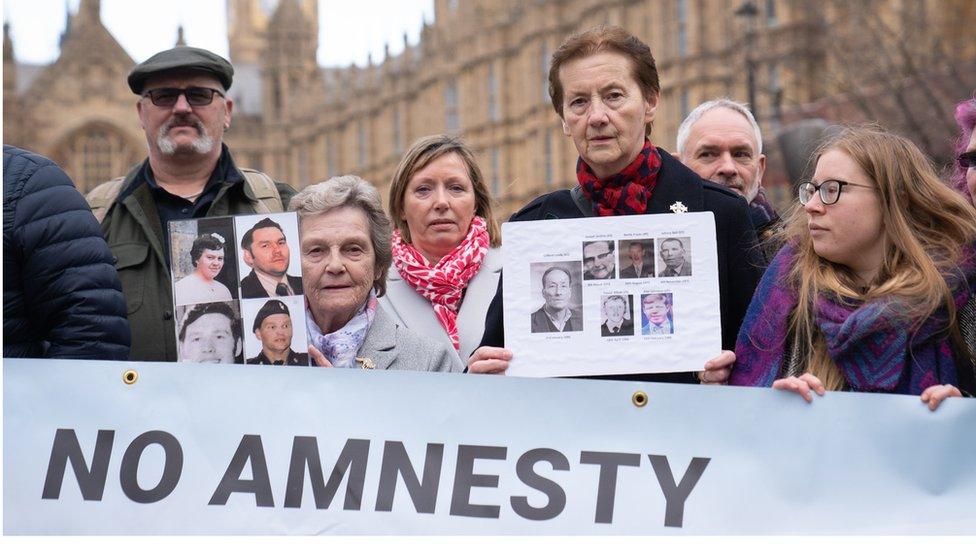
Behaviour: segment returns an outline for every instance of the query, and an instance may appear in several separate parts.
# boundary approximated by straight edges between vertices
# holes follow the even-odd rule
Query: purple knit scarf
[[[855,391],[896,393],[917,395],[931,385],[958,382],[950,335],[946,330],[947,314],[940,309],[912,331],[914,319],[902,314],[904,304],[896,298],[883,298],[864,303],[831,295],[817,297],[815,322],[825,338],[828,354],[841,371],[850,388]],[[789,272],[796,259],[796,246],[788,243],[776,256],[766,271],[751,302],[740,330],[735,350],[736,360],[729,383],[744,386],[771,386],[782,370],[787,357],[785,352],[789,335],[789,317],[798,304],[798,296],[788,282]],[[952,290],[957,311],[967,303],[976,285],[976,265],[974,247],[965,248],[965,259],[959,270],[946,276],[946,280]]]

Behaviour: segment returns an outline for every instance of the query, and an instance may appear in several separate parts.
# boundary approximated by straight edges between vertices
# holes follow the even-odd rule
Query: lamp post
[[[756,32],[755,27],[759,12],[758,8],[752,0],[744,0],[733,13],[736,17],[745,22],[746,30],[746,47],[745,58],[748,100],[749,106],[758,123],[759,117],[760,119],[756,100],[756,63],[753,52],[755,48],[755,42]]]

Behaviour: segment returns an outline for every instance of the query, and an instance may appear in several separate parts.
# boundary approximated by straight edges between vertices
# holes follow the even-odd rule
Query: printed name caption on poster
[[[665,498],[664,527],[682,527],[685,505],[712,458],[694,456],[679,479],[675,475],[667,455],[592,451],[581,451],[578,465],[597,467],[599,472],[594,514],[595,524],[612,524],[616,497],[618,471],[623,467],[649,469],[649,480]],[[347,480],[342,509],[361,511],[371,440],[347,438],[326,482],[316,436],[294,436],[283,500],[278,506],[286,508],[302,508],[306,473],[309,477],[315,509],[329,509],[343,479]],[[184,464],[184,452],[178,439],[169,432],[154,430],[140,434],[129,443],[121,459],[119,478],[121,490],[133,503],[152,504],[166,499],[179,484]],[[85,501],[102,501],[115,439],[114,430],[98,430],[94,449],[86,454],[74,429],[61,428],[55,432],[41,499],[60,500],[69,462],[82,497]],[[397,482],[400,478],[417,513],[435,513],[446,446],[440,443],[426,443],[426,456],[419,477],[402,441],[386,440],[383,447],[374,511],[392,511]],[[207,505],[224,506],[233,494],[253,495],[256,507],[276,507],[262,437],[254,434],[243,435],[221,479],[215,479],[215,489]],[[555,471],[570,471],[567,454],[551,448],[533,448],[517,457],[515,473],[521,484],[546,496],[546,506],[531,506],[528,495],[517,494],[509,497],[510,508],[521,518],[536,521],[555,519],[564,511],[569,496],[560,484],[534,470],[538,463],[546,463]],[[499,518],[501,505],[474,504],[470,502],[472,488],[498,488],[500,476],[476,473],[477,460],[507,460],[510,454],[506,446],[457,445],[449,515],[458,517]],[[139,467],[143,453],[153,444],[162,448],[164,464],[158,482],[149,489],[139,486]],[[241,478],[248,469],[252,478]],[[630,488],[644,490],[644,485]]]

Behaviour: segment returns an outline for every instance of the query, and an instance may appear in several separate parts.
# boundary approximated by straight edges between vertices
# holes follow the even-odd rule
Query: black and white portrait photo
[[[580,262],[576,261],[560,262],[531,263],[530,274],[533,297],[541,296],[542,305],[531,314],[531,333],[579,332],[583,330],[583,319],[581,305],[581,283],[582,275]]]
[[[686,237],[676,238],[670,237],[658,239],[659,245],[659,252],[663,265],[658,275],[660,277],[669,277],[692,276],[691,246],[691,239]]]
[[[620,258],[620,279],[626,279],[650,278],[655,276],[654,243],[654,239],[643,239],[639,240],[619,240]]]
[[[582,257],[584,272],[584,280],[606,280],[616,278],[616,263],[615,244],[613,240],[602,240],[598,241],[582,242]]]
[[[601,297],[601,311],[602,315],[601,336],[605,337],[624,336],[634,336],[633,309],[633,296],[624,294],[610,294]]]
[[[243,364],[242,331],[237,301],[205,303],[177,307],[177,337],[178,357],[180,362],[202,363]]]

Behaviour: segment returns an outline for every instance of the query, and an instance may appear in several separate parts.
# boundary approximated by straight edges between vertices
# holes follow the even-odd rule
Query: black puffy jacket
[[[4,357],[80,358],[126,360],[129,354],[131,334],[126,315],[126,305],[111,254],[100,229],[86,202],[65,172],[47,158],[14,147],[3,145],[3,269],[3,309]]]

